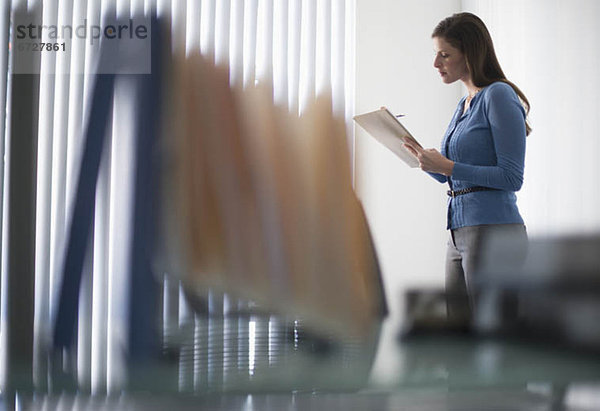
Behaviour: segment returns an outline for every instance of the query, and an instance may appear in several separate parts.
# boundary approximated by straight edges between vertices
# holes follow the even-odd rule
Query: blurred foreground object
[[[168,266],[174,267],[188,289],[201,295],[208,289],[255,301],[266,310],[302,318],[308,326],[325,331],[333,330],[348,335],[364,335],[378,323],[386,310],[377,258],[363,210],[353,191],[344,123],[333,116],[330,98],[320,98],[299,118],[275,106],[269,90],[259,87],[230,89],[227,68],[213,66],[196,53],[188,57],[174,59],[171,112],[167,115],[164,141],[167,154],[163,196],[168,243],[179,245],[169,249]]]
[[[407,290],[405,304],[405,319],[402,330],[402,336],[435,333],[474,332],[481,335],[508,336],[561,344],[596,351],[600,350],[600,268],[600,236],[577,236],[533,239],[527,244],[514,242],[512,238],[497,235],[486,239],[474,287],[477,291],[477,305],[472,318],[461,323],[447,320],[445,302],[450,296],[441,289]]]
[[[600,351],[600,235],[548,238],[530,240],[527,256],[522,264],[515,264],[512,257],[515,253],[514,244],[501,237],[490,239],[478,278],[478,286],[481,291],[480,306],[475,318],[476,331],[487,333],[504,333],[521,337],[531,337],[551,342],[559,342],[580,348]],[[504,316],[505,301],[513,301],[516,306],[517,316]]]
[[[470,324],[465,320],[460,319],[450,320],[447,316],[447,302],[448,296],[444,289],[438,288],[426,288],[422,289],[410,289],[405,292],[404,309],[404,318],[399,337],[402,338],[420,335],[459,334],[467,333],[470,329]]]

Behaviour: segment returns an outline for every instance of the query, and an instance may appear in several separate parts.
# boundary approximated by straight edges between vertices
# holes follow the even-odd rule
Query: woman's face
[[[466,61],[463,54],[459,50],[455,48],[443,38],[439,37],[434,37],[433,42],[435,57],[433,65],[438,71],[444,83],[450,84],[458,80],[466,81],[469,77]]]

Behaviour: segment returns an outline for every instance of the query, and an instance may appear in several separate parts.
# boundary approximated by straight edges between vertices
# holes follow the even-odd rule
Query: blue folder
[[[119,49],[117,42],[102,42],[99,64],[91,97],[91,106],[84,136],[84,146],[72,217],[70,224],[63,268],[63,275],[54,327],[54,347],[58,349],[70,348],[74,340],[84,259],[90,236],[94,212],[95,195],[103,148],[111,110],[116,78],[122,76],[135,84],[135,165],[132,232],[130,248],[129,345],[129,360],[146,360],[157,355],[159,351],[158,332],[156,321],[158,306],[157,284],[151,266],[155,236],[157,230],[158,180],[157,175],[160,164],[157,141],[160,127],[162,69],[165,45],[158,20],[154,19],[148,22],[151,27],[151,74],[117,74],[122,67],[114,66],[127,61],[126,50]]]

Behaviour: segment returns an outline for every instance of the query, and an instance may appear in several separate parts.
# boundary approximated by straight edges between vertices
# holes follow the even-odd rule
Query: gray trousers
[[[527,244],[527,234],[524,224],[493,224],[464,227],[451,230],[447,246],[446,264],[445,268],[448,317],[450,321],[463,323],[471,320],[477,305],[478,290],[475,284],[477,272],[482,259],[482,254],[490,251],[486,246],[492,236],[501,236],[505,239],[507,238],[519,245],[518,249],[523,251],[522,255],[515,255],[514,258],[525,259]],[[516,301],[511,308],[516,311]]]

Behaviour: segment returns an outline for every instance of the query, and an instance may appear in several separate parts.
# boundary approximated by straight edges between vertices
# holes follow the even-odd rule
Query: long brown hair
[[[432,34],[432,38],[438,37],[442,38],[463,54],[474,85],[478,87],[485,87],[499,80],[511,86],[521,100],[527,114],[529,113],[530,105],[528,100],[522,91],[513,83],[507,79],[500,65],[496,56],[491,36],[482,20],[472,13],[463,12],[454,14],[441,21],[435,28]],[[530,135],[531,129],[529,123],[526,118],[526,135]]]

